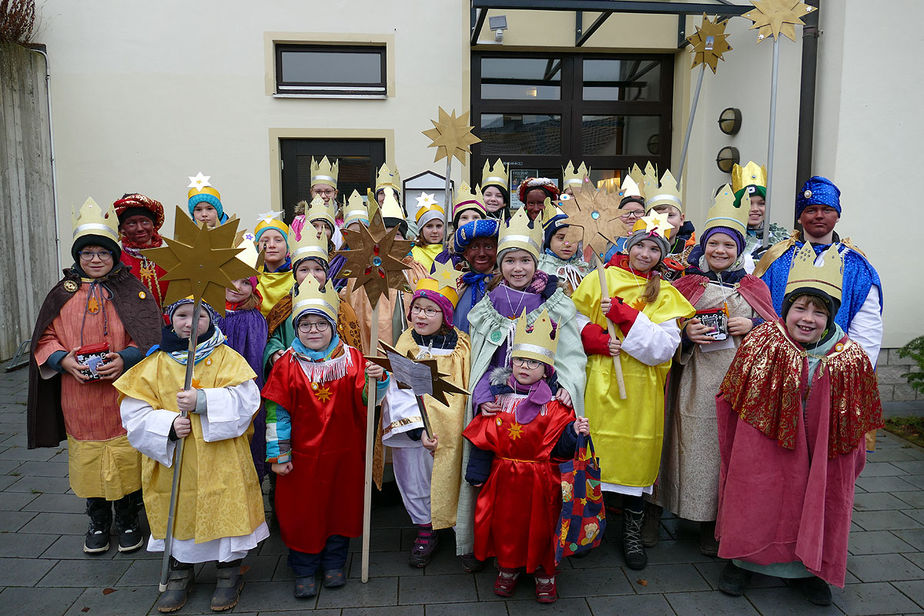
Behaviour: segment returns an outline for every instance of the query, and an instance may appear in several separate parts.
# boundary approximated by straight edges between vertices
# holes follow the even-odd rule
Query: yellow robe
[[[603,482],[644,488],[653,484],[658,475],[664,428],[664,388],[671,361],[654,366],[648,366],[623,351],[619,356],[623,373],[627,399],[620,400],[612,357],[594,354],[588,357],[585,407],[596,451],[599,455]],[[605,272],[610,297],[620,297],[628,304],[640,309],[652,323],[658,324],[682,317],[691,317],[696,312],[683,296],[667,282],[662,281],[656,303],[646,305],[641,298],[648,280],[616,267],[607,267]],[[605,328],[607,320],[599,308],[602,296],[598,275],[586,276],[571,298],[577,309],[594,323]]]
[[[415,245],[412,250],[412,255],[415,261],[423,267],[426,273],[430,272],[436,257],[443,251],[444,247],[442,244],[429,244],[425,245]]]
[[[281,272],[268,272],[264,271],[259,274],[257,288],[263,299],[260,309],[265,319],[273,307],[287,294],[291,291],[295,281],[292,270]]]
[[[241,436],[213,442],[204,442],[199,415],[190,414],[192,432],[185,440],[176,515],[174,538],[181,540],[193,539],[198,543],[229,537],[245,536],[254,532],[265,520],[263,502],[249,445],[253,430],[252,425]],[[121,392],[120,401],[126,397],[138,399],[157,409],[178,412],[176,393],[184,388],[185,368],[164,352],[155,352],[122,376],[114,385]],[[256,376],[243,357],[226,345],[221,345],[194,367],[193,387],[203,389],[232,387],[252,379]],[[172,484],[173,470],[144,455],[142,461],[142,482],[143,498],[152,536],[157,539],[164,539]]]
[[[455,525],[462,470],[462,435],[467,395],[447,395],[450,405],[446,406],[428,395],[424,399],[433,432],[440,438],[435,452],[431,481],[431,522],[434,529],[448,528]],[[471,346],[469,336],[457,329],[458,341],[453,352],[448,355],[433,355],[440,372],[450,375],[449,381],[458,386],[465,388],[469,378]],[[420,348],[413,339],[412,329],[408,329],[400,337],[395,347],[403,356],[410,352],[415,357],[424,359],[429,357],[420,355]],[[384,426],[383,430],[387,432],[391,426]]]

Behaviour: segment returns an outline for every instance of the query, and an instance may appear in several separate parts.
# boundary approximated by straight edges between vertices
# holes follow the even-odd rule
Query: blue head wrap
[[[548,250],[552,237],[563,228],[571,226],[566,223],[568,216],[564,214],[558,214],[547,221],[543,222],[544,236],[544,248]]]
[[[485,237],[498,238],[499,220],[490,218],[479,220],[471,221],[463,225],[457,229],[454,235],[454,245],[456,253],[461,255],[464,251],[475,239]]]
[[[814,176],[805,182],[797,196],[796,203],[797,217],[801,215],[805,208],[811,205],[824,205],[834,208],[840,216],[842,211],[839,199],[840,195],[840,191],[832,181],[822,176]]]

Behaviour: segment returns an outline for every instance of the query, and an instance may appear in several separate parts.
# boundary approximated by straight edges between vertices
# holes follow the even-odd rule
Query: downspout
[[[55,250],[57,261],[57,273],[62,270],[59,229],[57,184],[56,177],[56,163],[54,145],[54,135],[52,115],[52,108],[50,84],[50,65],[47,53],[44,49],[33,47],[29,47],[30,50],[43,56],[45,61],[46,69],[46,73],[45,77],[50,148],[51,171],[54,213],[55,235]]]
[[[796,184],[797,189],[812,175],[815,114],[815,99],[817,76],[817,60],[819,29],[820,0],[805,0],[806,4],[813,6],[817,9],[806,16],[803,31],[803,43],[801,63],[801,80],[799,110],[796,175]],[[797,228],[801,230],[797,220],[793,222]]]

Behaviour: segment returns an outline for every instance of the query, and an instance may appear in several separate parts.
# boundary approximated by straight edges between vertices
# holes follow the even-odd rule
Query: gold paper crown
[[[458,296],[457,281],[462,272],[455,270],[451,263],[446,263],[434,262],[434,271],[427,277],[423,277],[417,283],[415,291],[425,290],[441,295],[450,301],[453,307],[457,305],[459,297]]]
[[[310,223],[316,220],[322,220],[328,223],[332,229],[336,229],[335,211],[336,203],[332,200],[326,203],[322,197],[316,196],[310,203],[310,205],[305,214],[305,220]]]
[[[646,174],[645,179],[646,211],[650,211],[655,207],[661,205],[667,205],[676,207],[683,215],[684,209],[680,192],[680,187],[669,170],[666,170],[661,179],[659,186],[655,176]]]
[[[650,235],[658,235],[668,240],[670,239],[674,232],[674,227],[668,222],[668,213],[650,212],[648,214],[638,219],[633,226],[632,231],[634,233],[640,230],[644,230]]]
[[[385,187],[385,198],[381,206],[381,214],[382,218],[392,218],[399,219],[403,221],[406,219],[403,211],[395,196],[394,190],[390,187]]]
[[[541,221],[531,222],[524,206],[518,209],[508,222],[500,228],[497,250],[498,254],[507,249],[519,249],[527,251],[535,257],[538,262],[543,244],[543,234]]]
[[[476,210],[481,214],[483,218],[487,216],[486,210],[484,206],[484,200],[481,188],[476,185],[474,192],[469,185],[463,181],[454,196],[453,213],[454,218],[460,211],[472,209]]]
[[[370,218],[368,208],[361,195],[355,190],[353,190],[344,209],[344,215],[343,226],[346,227],[355,222],[367,225]]]
[[[740,232],[743,238],[747,236],[747,225],[749,213],[749,208],[737,206],[734,193],[729,185],[725,184],[716,196],[713,206],[708,211],[704,227],[704,231],[717,226],[732,228]]]
[[[545,308],[530,327],[527,323],[526,312],[524,308],[523,314],[517,318],[512,348],[511,357],[533,359],[549,365],[553,365],[558,342],[557,336],[553,338],[553,329],[552,322]]]
[[[322,259],[325,263],[329,263],[328,242],[325,234],[319,232],[312,226],[306,225],[302,230],[300,239],[296,239],[294,231],[289,234],[290,257],[293,267],[300,261],[306,258],[313,257]]]
[[[257,250],[253,241],[242,236],[236,247],[242,250],[236,256],[237,259],[249,267],[256,269],[261,265],[260,260],[260,254]]]
[[[589,176],[590,169],[582,161],[576,170],[571,161],[569,160],[566,167],[563,170],[563,190],[569,186],[578,185],[582,185],[587,177]]]
[[[806,242],[798,252],[794,255],[785,290],[785,295],[800,288],[809,287],[823,292],[839,301],[842,297],[843,267],[843,261],[835,243],[817,257],[810,243]]]
[[[300,316],[307,310],[312,309],[325,313],[336,325],[338,318],[340,299],[332,284],[326,283],[324,287],[320,286],[314,276],[309,275],[298,285],[291,316],[292,324],[296,325]]]
[[[383,164],[381,168],[378,170],[375,187],[375,192],[378,192],[381,188],[390,187],[399,192],[401,188],[400,183],[400,176],[396,167],[393,172],[389,168],[387,164]]]
[[[92,198],[88,197],[79,210],[72,213],[73,231],[72,241],[84,236],[93,235],[105,237],[112,240],[115,244],[119,244],[118,218],[111,204],[106,204],[106,209],[102,209]]]
[[[744,167],[735,164],[732,171],[732,177],[731,190],[736,193],[743,188],[754,185],[766,188],[766,179],[767,175],[765,166],[759,165],[750,160]]]
[[[320,161],[316,161],[313,156],[311,159],[310,174],[310,187],[319,184],[327,184],[337,189],[337,183],[339,171],[339,161],[335,159],[332,165],[325,155]]]
[[[622,184],[618,193],[619,199],[632,196],[641,197],[642,195],[641,189],[636,181],[631,175],[627,175],[623,180]]]
[[[503,187],[505,190],[509,190],[509,165],[505,166],[501,159],[497,158],[493,166],[489,166],[489,160],[485,161],[482,174],[481,186],[485,188],[491,185]]]

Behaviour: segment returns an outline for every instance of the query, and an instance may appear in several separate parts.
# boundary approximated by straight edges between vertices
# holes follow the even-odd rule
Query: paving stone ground
[[[353,542],[347,587],[332,591],[322,589],[316,598],[303,602],[292,597],[292,575],[286,564],[285,548],[276,532],[246,559],[246,585],[234,615],[277,616],[302,613],[323,616],[395,615],[428,616],[512,616],[537,614],[652,615],[924,614],[924,450],[880,431],[878,447],[858,482],[845,589],[833,589],[834,603],[830,608],[815,608],[780,580],[758,576],[743,598],[729,598],[715,589],[723,563],[699,553],[695,526],[673,518],[663,519],[660,546],[649,551],[650,565],[640,573],[623,567],[616,524],[602,546],[584,559],[565,561],[559,578],[560,600],[550,607],[535,603],[531,580],[524,579],[512,598],[505,601],[493,594],[493,571],[467,575],[453,554],[452,534],[444,534],[434,561],[424,570],[409,568],[406,557],[415,533],[400,503],[380,504],[374,509],[370,582],[360,583],[359,542]],[[160,557],[143,552],[123,556],[113,548],[106,556],[86,556],[81,549],[87,522],[83,502],[68,490],[66,448],[26,450],[25,421],[26,369],[0,375],[0,616],[91,616],[155,614]],[[214,565],[200,566],[188,605],[177,614],[210,614],[208,605],[215,578]]]

